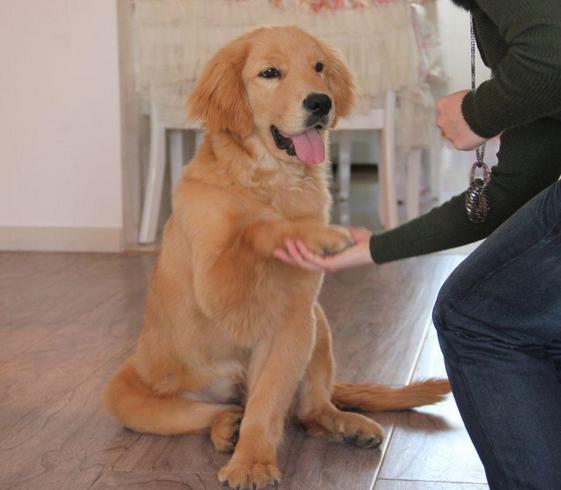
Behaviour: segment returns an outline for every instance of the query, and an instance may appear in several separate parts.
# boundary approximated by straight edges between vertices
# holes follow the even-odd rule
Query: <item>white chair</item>
[[[338,139],[339,146],[338,157],[338,172],[339,200],[349,199],[350,191],[351,159],[352,142],[350,132],[354,130],[371,130],[380,131],[380,140],[379,183],[380,187],[379,200],[379,216],[384,228],[392,228],[398,225],[398,216],[396,182],[395,114],[396,104],[396,97],[395,92],[389,90],[386,94],[383,108],[372,110],[366,114],[357,114],[348,119],[340,120],[335,131],[340,132]]]
[[[199,126],[186,121],[184,111],[176,109],[183,104],[175,105],[173,110],[156,91],[152,91],[150,107],[150,157],[139,238],[139,242],[143,244],[153,243],[156,238],[166,164],[166,131],[170,129],[170,151],[169,156],[172,186],[176,183],[180,176],[182,167],[188,157],[184,151],[182,131],[189,130],[195,134],[195,140],[191,139],[190,153],[194,151],[202,136]],[[340,133],[339,138],[339,168],[338,175],[340,200],[348,199],[350,190],[351,144],[350,130],[380,130],[381,138],[379,173],[380,190],[379,197],[379,211],[381,222],[385,228],[392,228],[398,225],[398,201],[396,187],[395,111],[396,99],[395,92],[387,91],[384,107],[380,109],[375,109],[364,115],[357,115],[339,122],[337,129]],[[410,202],[418,201],[418,186],[420,171],[420,150],[419,157],[413,156],[410,164],[412,176],[411,193],[417,197]]]
[[[406,188],[405,192],[406,216],[407,221],[418,217],[420,213],[422,172],[423,168],[423,156],[425,155],[428,162],[426,170],[428,173],[428,179],[426,179],[426,184],[430,193],[430,199],[435,203],[441,203],[441,198],[440,194],[441,186],[441,162],[442,142],[439,134],[435,126],[434,137],[434,141],[429,149],[412,148],[404,156]]]
[[[150,97],[150,151],[139,237],[139,243],[144,244],[153,243],[156,239],[158,224],[161,206],[167,155],[167,131],[170,130],[170,150],[169,155],[171,183],[173,187],[179,180],[184,163],[190,158],[201,141],[203,133],[199,126],[186,120],[185,111],[176,108],[182,105],[166,104],[161,92],[153,90]],[[186,129],[190,132],[189,147],[186,153],[183,142],[183,133]]]

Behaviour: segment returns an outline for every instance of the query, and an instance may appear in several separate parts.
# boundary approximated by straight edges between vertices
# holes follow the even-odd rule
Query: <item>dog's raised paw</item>
[[[253,462],[230,462],[221,469],[218,475],[219,480],[226,487],[237,490],[259,490],[268,487],[277,488],[281,478],[280,472],[275,464],[271,463]]]
[[[213,444],[216,450],[222,452],[231,452],[234,450],[239,438],[239,431],[243,415],[241,411],[230,411],[222,413],[216,417],[212,424],[210,436]]]
[[[336,254],[353,245],[354,242],[352,237],[347,229],[339,226],[332,225],[319,228],[310,232],[310,233],[304,240],[307,247],[315,254],[325,256]]]

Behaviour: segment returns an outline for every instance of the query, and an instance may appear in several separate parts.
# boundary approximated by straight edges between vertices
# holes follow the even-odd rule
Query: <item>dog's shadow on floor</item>
[[[387,422],[395,424],[395,426],[407,431],[416,432],[438,432],[452,430],[456,428],[450,423],[448,418],[439,414],[431,413],[414,409],[401,411],[391,412],[380,414],[373,414],[372,417],[380,423],[385,426]]]

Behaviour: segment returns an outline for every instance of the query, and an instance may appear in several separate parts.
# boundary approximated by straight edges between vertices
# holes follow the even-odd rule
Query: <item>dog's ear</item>
[[[209,131],[230,131],[244,137],[250,135],[253,129],[253,119],[242,77],[242,73],[247,57],[249,46],[247,38],[243,37],[233,41],[223,48],[207,63],[188,100],[188,114],[191,119],[200,120]]]
[[[344,118],[350,115],[354,107],[356,100],[356,85],[353,75],[347,67],[340,54],[334,49],[324,44],[324,49],[327,56],[327,81],[329,89],[334,100],[335,116],[333,126],[338,118]]]

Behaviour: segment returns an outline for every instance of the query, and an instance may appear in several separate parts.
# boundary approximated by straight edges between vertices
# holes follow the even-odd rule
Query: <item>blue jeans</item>
[[[483,463],[491,490],[561,490],[561,183],[557,182],[531,200],[504,223],[453,272],[440,291],[434,310],[433,316],[454,396],[469,434]]]

